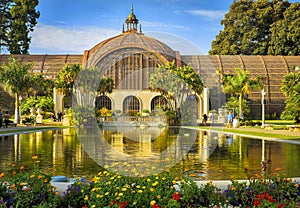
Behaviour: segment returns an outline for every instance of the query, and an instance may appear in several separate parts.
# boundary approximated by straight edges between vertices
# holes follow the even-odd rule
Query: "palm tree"
[[[237,97],[238,97],[239,101],[239,117],[243,119],[243,112],[242,105],[244,96],[250,93],[252,91],[250,90],[258,89],[262,89],[263,85],[262,85],[261,81],[264,77],[258,76],[252,79],[249,75],[249,71],[238,68],[235,69],[236,74],[221,74],[220,71],[216,71],[220,76],[222,83],[223,92],[226,93],[232,94]]]
[[[112,93],[112,92],[114,88],[114,80],[110,77],[103,77],[100,81],[99,86],[97,91],[102,95],[105,95],[105,93]]]
[[[23,93],[27,92],[30,87],[31,74],[30,73],[31,69],[33,65],[32,63],[23,63],[16,61],[14,57],[12,55],[9,62],[3,64],[0,69],[0,82],[3,87],[5,91],[7,91],[10,95],[15,96],[15,123],[19,124],[20,123],[20,119],[19,104],[20,106],[19,98]]]

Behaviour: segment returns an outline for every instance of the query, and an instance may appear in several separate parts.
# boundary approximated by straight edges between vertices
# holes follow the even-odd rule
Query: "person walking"
[[[7,110],[4,116],[5,128],[8,128],[9,118],[10,114],[9,116],[8,112]]]
[[[230,111],[227,116],[227,121],[228,119],[227,126],[229,128],[231,128],[232,127],[233,117],[232,113]]]
[[[206,126],[208,117],[207,116],[205,113],[203,116],[203,125]]]
[[[58,122],[61,122],[62,118],[63,115],[61,111],[58,111],[57,116]]]
[[[4,127],[3,126],[3,115],[1,107],[0,109],[0,128]]]

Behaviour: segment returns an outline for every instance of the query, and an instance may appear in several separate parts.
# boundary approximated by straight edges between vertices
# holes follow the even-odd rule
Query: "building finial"
[[[132,2],[132,7],[131,11],[133,14],[134,10],[134,6]]]

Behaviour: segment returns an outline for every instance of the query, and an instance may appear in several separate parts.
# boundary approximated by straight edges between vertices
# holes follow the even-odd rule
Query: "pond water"
[[[69,177],[83,176],[90,177],[96,174],[105,168],[128,175],[140,173],[149,174],[167,169],[178,174],[186,173],[196,175],[197,178],[213,180],[220,179],[228,179],[233,176],[237,178],[245,178],[245,167],[251,173],[261,173],[261,161],[269,161],[268,170],[273,170],[280,167],[283,173],[290,177],[300,177],[300,141],[280,142],[246,138],[228,134],[187,129],[131,128],[107,128],[92,134],[93,130],[87,129],[81,131],[71,128],[4,136],[0,136],[0,172],[13,170],[11,164],[22,165],[30,171],[36,163],[32,160],[32,156],[37,155],[40,161],[39,166],[46,171],[58,175],[65,175]],[[135,168],[133,172],[126,168]]]

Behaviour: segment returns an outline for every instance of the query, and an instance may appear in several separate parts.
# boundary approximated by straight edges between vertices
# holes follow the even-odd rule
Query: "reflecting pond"
[[[200,179],[228,179],[232,176],[239,178],[245,178],[244,168],[246,168],[252,173],[261,173],[261,161],[272,161],[268,167],[271,171],[278,167],[290,177],[300,177],[300,141],[280,142],[247,138],[223,133],[177,128],[161,129],[152,127],[143,129],[137,128],[108,128],[89,134],[94,130],[86,129],[79,131],[75,129],[61,129],[6,136],[0,136],[0,172],[12,170],[11,164],[24,165],[26,169],[32,169],[35,163],[32,159],[32,155],[37,155],[40,161],[39,166],[45,170],[57,175],[67,175],[68,177],[83,176],[89,177],[108,167],[126,174],[129,168],[133,168],[137,171],[150,173],[159,165],[161,170],[168,169],[179,174],[185,173],[195,175]]]

